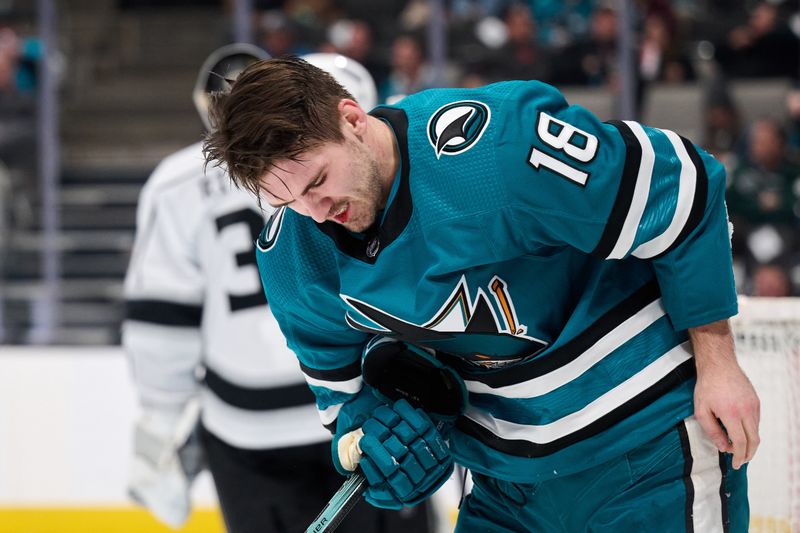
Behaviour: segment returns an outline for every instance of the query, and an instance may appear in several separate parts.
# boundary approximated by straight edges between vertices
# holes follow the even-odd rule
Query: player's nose
[[[321,198],[309,195],[303,198],[303,203],[306,210],[313,220],[318,223],[323,223],[329,216],[333,203],[329,198]]]

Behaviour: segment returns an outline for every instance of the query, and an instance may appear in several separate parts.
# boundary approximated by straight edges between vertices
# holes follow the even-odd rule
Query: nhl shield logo
[[[429,119],[427,130],[429,141],[434,149],[438,160],[442,154],[455,155],[465,152],[478,142],[490,121],[491,114],[488,106],[478,101],[460,101],[443,105]]]

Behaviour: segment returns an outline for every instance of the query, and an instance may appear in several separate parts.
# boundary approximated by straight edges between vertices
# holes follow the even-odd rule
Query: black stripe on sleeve
[[[211,369],[207,368],[204,380],[207,387],[224,402],[237,408],[254,411],[262,411],[301,406],[315,403],[315,398],[309,387],[305,383],[267,388],[253,388],[239,386],[225,379]]]
[[[335,435],[336,431],[337,422],[338,418],[332,422],[323,426],[332,434],[330,435]]]
[[[169,326],[188,327],[200,327],[203,309],[202,305],[194,305],[158,300],[126,300],[125,305],[125,320],[137,321]]]
[[[692,162],[696,169],[696,179],[695,192],[692,207],[688,218],[683,228],[673,243],[663,252],[650,259],[654,259],[660,257],[668,253],[680,245],[696,227],[700,224],[704,217],[708,195],[708,177],[701,157],[692,143],[681,136],[680,138]]]
[[[687,533],[694,533],[693,522],[693,518],[694,488],[691,479],[691,473],[693,465],[693,459],[687,431],[684,420],[677,425],[677,429],[681,445],[684,460],[683,477],[683,481],[686,494],[685,499],[685,527]]]
[[[347,381],[361,376],[361,361],[357,360],[346,366],[338,368],[326,370],[319,370],[304,365],[301,361],[300,366],[303,373],[309,377],[325,381]]]
[[[609,121],[608,124],[612,125],[618,129],[624,141],[626,148],[626,157],[615,202],[601,237],[596,247],[591,253],[597,257],[605,258],[613,251],[627,217],[633,197],[642,157],[642,149],[639,142],[628,125],[621,121]]]
[[[456,367],[465,378],[481,382],[494,388],[516,384],[540,377],[568,364],[576,359],[607,334],[658,298],[661,294],[656,281],[651,281],[641,287],[598,319],[572,340],[558,348],[535,358],[530,361],[491,371],[476,371],[450,357],[445,362]]]
[[[730,533],[730,520],[728,504],[727,488],[729,470],[727,460],[725,454],[720,452],[718,455],[719,457],[719,463],[722,476],[719,492],[721,503],[721,517],[723,528],[723,533]]]
[[[695,362],[693,358],[684,362],[663,378],[635,397],[593,422],[574,432],[553,441],[545,443],[535,443],[527,440],[515,439],[504,439],[478,423],[464,416],[460,417],[456,422],[456,427],[464,433],[476,439],[486,445],[496,450],[510,455],[531,458],[547,456],[576,443],[594,436],[602,432],[646,407],[681,383],[689,379],[695,375]]]

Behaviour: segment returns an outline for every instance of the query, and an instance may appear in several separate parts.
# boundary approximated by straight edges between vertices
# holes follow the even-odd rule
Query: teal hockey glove
[[[360,438],[363,434],[360,428],[372,415],[375,409],[388,403],[380,400],[369,385],[364,383],[356,396],[342,406],[337,418],[335,433],[332,440],[332,456],[334,465],[339,473],[346,476],[352,474],[358,464],[360,451],[357,445]]]
[[[438,361],[434,352],[386,337],[376,336],[365,348],[362,365],[363,388],[354,399],[346,403],[339,414],[333,445],[334,464],[339,472],[345,474],[356,472],[359,465],[370,486],[364,496],[374,506],[397,509],[405,505],[415,505],[435,492],[449,477],[453,467],[453,462],[443,436],[467,406],[467,392],[463,381],[454,370]]]
[[[360,460],[360,466],[370,485],[365,494],[367,501],[377,507],[393,509],[415,505],[432,495],[449,477],[453,469],[454,462],[446,443],[432,421],[424,411],[414,408],[405,400],[400,400],[390,406],[379,406],[362,426],[364,435],[357,444],[363,455]]]
[[[468,396],[464,382],[455,370],[441,363],[433,350],[425,349],[386,337],[376,336],[366,347],[362,361],[362,374],[364,382],[373,388],[374,393],[385,403],[391,403],[400,399],[406,399],[412,406],[421,408],[435,421],[453,422],[463,413],[468,403]]]

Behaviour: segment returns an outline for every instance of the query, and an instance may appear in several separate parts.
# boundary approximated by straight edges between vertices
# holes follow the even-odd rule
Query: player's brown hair
[[[232,84],[229,91],[212,94],[209,112],[212,130],[206,137],[203,148],[207,164],[223,165],[236,185],[244,188],[259,196],[259,178],[281,160],[298,160],[303,153],[326,142],[341,142],[344,138],[341,130],[338,104],[344,98],[354,99],[330,74],[295,56],[257,62],[245,69]]]

